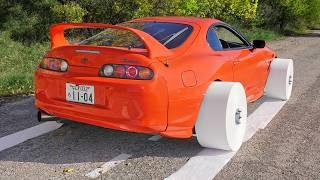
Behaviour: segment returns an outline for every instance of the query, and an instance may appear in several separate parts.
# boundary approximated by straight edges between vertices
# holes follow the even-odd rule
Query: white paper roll
[[[290,98],[292,90],[293,82],[293,72],[294,74],[293,61],[290,59],[276,59],[272,61],[269,74],[266,85],[265,90],[265,95],[269,97],[283,100],[287,100]]]
[[[196,124],[196,132],[198,141],[203,147],[212,148],[235,151],[239,149],[242,143],[243,138],[245,133],[246,122],[247,116],[247,105],[245,92],[243,87],[240,83],[226,82],[213,82],[208,88],[203,100],[201,106]]]

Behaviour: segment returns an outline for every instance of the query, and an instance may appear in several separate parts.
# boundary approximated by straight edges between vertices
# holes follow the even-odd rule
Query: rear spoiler
[[[51,25],[50,30],[51,45],[51,49],[58,48],[56,47],[66,46],[70,45],[68,41],[65,39],[64,32],[66,29],[79,28],[112,28],[126,30],[131,32],[138,36],[141,39],[145,46],[148,51],[148,57],[152,58],[168,56],[171,54],[171,51],[151,36],[148,34],[142,31],[135,29],[122,26],[113,25],[109,24],[85,23],[61,23],[59,24],[55,24]]]

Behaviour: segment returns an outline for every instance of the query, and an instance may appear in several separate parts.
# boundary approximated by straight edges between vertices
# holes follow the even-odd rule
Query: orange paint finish
[[[182,81],[185,87],[192,87],[197,85],[197,79],[194,72],[190,70],[188,70],[183,72],[182,71],[181,79],[182,77]]]
[[[166,130],[167,124],[167,101],[168,95],[165,80],[160,76],[150,81],[136,81],[124,79],[116,79],[97,77],[99,69],[82,67],[71,67],[70,71],[74,72],[62,74],[55,72],[51,72],[47,70],[38,69],[36,73],[36,106],[40,109],[48,113],[59,117],[103,127],[135,132],[154,133]],[[95,105],[90,105],[77,103],[65,102],[66,93],[65,86],[66,82],[77,84],[91,85],[95,87]],[[80,76],[83,71],[87,73]]]
[[[270,62],[274,59],[274,54],[269,48],[255,49],[242,48],[231,50],[212,50],[207,41],[207,32],[211,26],[221,22],[217,20],[186,17],[154,17],[133,20],[129,22],[167,22],[185,24],[193,26],[193,31],[186,41],[179,47],[172,49],[168,49],[150,35],[139,30],[120,26],[97,24],[60,24],[51,26],[51,39],[52,49],[45,57],[62,58],[70,64],[67,72],[55,72],[38,68],[35,75],[36,87],[36,107],[48,113],[60,117],[97,126],[133,132],[152,133],[157,133],[167,137],[188,138],[192,136],[192,131],[196,121],[203,96],[208,86],[215,81],[228,81],[241,82],[245,88],[248,101],[254,101],[262,96],[268,73]],[[103,46],[71,45],[65,40],[63,32],[67,28],[98,27],[122,29],[132,32],[142,40],[147,49],[132,49]],[[154,73],[152,80],[141,80],[123,79],[100,77],[99,72],[103,64],[122,64],[149,67]],[[81,85],[89,85],[94,86],[95,101],[94,105],[76,103],[66,101],[66,82]],[[78,50],[87,51],[96,51],[100,53],[79,53]],[[80,61],[86,57],[88,61],[85,65]]]

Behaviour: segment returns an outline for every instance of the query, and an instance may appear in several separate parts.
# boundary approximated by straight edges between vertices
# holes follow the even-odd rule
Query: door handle
[[[240,61],[234,61],[233,64],[236,65],[240,63]]]

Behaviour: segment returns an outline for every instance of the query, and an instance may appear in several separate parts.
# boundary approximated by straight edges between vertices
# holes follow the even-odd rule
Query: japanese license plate
[[[69,83],[66,83],[66,100],[72,102],[82,103],[89,104],[94,104],[94,86],[86,85],[77,85]]]

